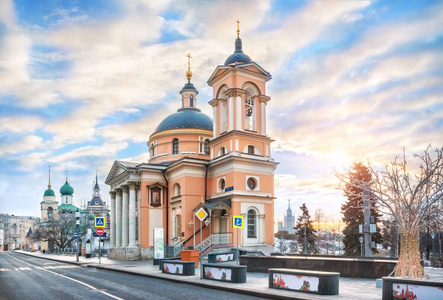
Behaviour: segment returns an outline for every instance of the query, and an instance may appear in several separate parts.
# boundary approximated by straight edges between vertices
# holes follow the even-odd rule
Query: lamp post
[[[362,247],[364,240],[364,239],[361,235],[359,239],[361,246],[361,257],[363,257],[363,245]]]
[[[302,222],[304,225],[304,254],[307,255],[307,236],[306,229],[308,221],[308,217],[304,214],[302,216]]]
[[[432,264],[435,269],[435,249],[434,244],[435,246],[434,239],[436,234],[435,233],[431,233],[432,240],[433,242],[432,241],[433,246],[432,244],[433,258],[433,264]]]
[[[76,224],[76,232],[77,236],[76,241],[76,261],[79,262],[79,236],[78,232],[80,221],[80,213],[77,208],[77,211],[75,212]]]

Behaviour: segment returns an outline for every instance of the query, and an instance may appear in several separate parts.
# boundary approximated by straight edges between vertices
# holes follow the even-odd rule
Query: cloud
[[[0,118],[0,133],[8,132],[21,133],[31,133],[43,127],[46,121],[42,118],[37,116],[17,116],[15,117],[8,117]]]
[[[0,156],[4,156],[4,155],[9,153],[11,154],[15,154],[27,151],[34,150],[41,148],[44,146],[42,138],[38,136],[32,135],[27,135],[29,136],[25,136],[18,141],[16,142],[5,144],[0,145]]]

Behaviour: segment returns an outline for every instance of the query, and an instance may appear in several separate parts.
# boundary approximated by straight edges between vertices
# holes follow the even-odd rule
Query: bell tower
[[[209,103],[213,109],[213,116],[214,124],[211,159],[230,152],[241,152],[270,157],[270,143],[273,141],[267,136],[266,129],[266,107],[270,97],[266,96],[266,83],[272,78],[271,75],[244,53],[242,47],[242,41],[240,37],[239,21],[237,21],[237,38],[235,41],[235,50],[233,54],[228,57],[223,65],[218,65],[208,81],[208,85],[213,88],[213,99]]]

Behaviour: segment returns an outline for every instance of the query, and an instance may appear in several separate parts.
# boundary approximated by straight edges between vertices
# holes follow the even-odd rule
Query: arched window
[[[194,98],[191,94],[190,99],[190,107],[194,107]]]
[[[151,158],[155,157],[156,153],[155,152],[155,144],[153,143],[151,143],[149,151],[150,152],[150,156]]]
[[[47,209],[47,213],[48,221],[53,221],[53,209],[52,207],[48,207]]]
[[[179,154],[179,141],[177,138],[173,140],[173,154]]]
[[[253,209],[249,209],[247,215],[247,237],[250,238],[256,238],[257,236],[256,217],[256,213]]]
[[[180,196],[181,194],[181,188],[179,184],[177,182],[175,185],[174,183],[173,190],[173,196]]]
[[[204,153],[208,155],[210,152],[209,141],[207,138],[204,142]]]

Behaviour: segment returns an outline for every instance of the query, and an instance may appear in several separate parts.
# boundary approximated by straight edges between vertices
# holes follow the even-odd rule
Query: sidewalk
[[[101,257],[101,263],[100,265],[98,257],[90,258],[80,257],[77,263],[75,255],[45,254],[38,252],[14,251],[16,252],[51,260],[75,264],[83,266],[141,275],[149,277],[165,279],[170,281],[196,285],[204,287],[267,298],[280,299],[375,299],[382,299],[382,288],[377,288],[375,279],[369,279],[347,278],[340,277],[339,290],[339,295],[335,296],[324,296],[284,290],[268,288],[268,274],[262,273],[247,273],[247,283],[239,284],[209,280],[200,280],[200,268],[196,268],[194,276],[180,276],[162,273],[157,266],[153,266],[153,260],[131,261],[126,261],[110,260],[105,257]],[[425,268],[425,272],[433,279],[438,280],[443,280],[443,269]]]

